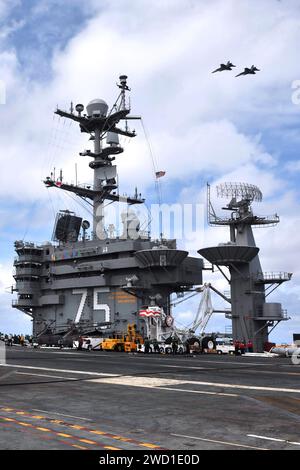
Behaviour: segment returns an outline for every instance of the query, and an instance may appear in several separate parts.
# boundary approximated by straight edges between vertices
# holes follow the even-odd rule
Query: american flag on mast
[[[157,171],[155,174],[155,175],[157,179],[162,177],[165,176],[166,172],[167,171]]]
[[[151,307],[145,308],[139,310],[139,316],[144,317],[158,317],[161,315],[162,311],[163,310],[159,307],[155,306]]]

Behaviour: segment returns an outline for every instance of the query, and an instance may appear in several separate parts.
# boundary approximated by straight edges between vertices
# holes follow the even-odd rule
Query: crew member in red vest
[[[244,342],[240,342],[239,347],[240,350],[242,355],[246,353],[245,352],[246,346]]]
[[[239,348],[240,343],[237,339],[235,342],[234,340],[235,354],[236,356],[240,354],[240,346]]]

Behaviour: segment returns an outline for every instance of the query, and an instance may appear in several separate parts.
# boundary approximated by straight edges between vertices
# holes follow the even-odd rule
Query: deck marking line
[[[193,381],[185,381],[185,383],[202,385],[204,386],[208,386],[226,388],[240,389],[247,390],[257,390],[270,391],[274,391],[290,393],[296,393],[300,394],[300,390],[298,389],[281,388],[269,387],[253,386],[249,385],[233,384],[220,383]]]
[[[55,434],[62,437],[70,438],[74,437],[73,436],[63,433],[56,432],[58,433]]]
[[[46,437],[44,434],[42,438],[42,436],[39,438],[45,441],[54,440],[54,438],[52,437]],[[69,443],[71,442],[60,440],[60,439],[56,442],[62,443],[69,446],[73,447],[73,445]],[[2,426],[12,428],[12,426],[11,424],[3,423],[2,422]],[[82,447],[82,450],[87,450],[87,449]],[[33,429],[35,429],[34,426]],[[0,418],[3,419],[5,418]],[[30,432],[29,429],[28,431]],[[19,423],[18,421],[17,423]],[[74,445],[75,447],[75,444]]]
[[[165,390],[176,391],[201,394],[217,396],[238,397],[238,394],[201,390],[193,390],[177,388],[173,388],[167,387],[167,385],[171,386],[178,385],[192,384],[196,382],[194,382],[183,380],[160,378],[140,377],[124,376],[123,377],[111,378],[90,379],[89,382],[99,383],[103,383],[119,385],[134,386],[138,387],[154,389],[159,390]]]
[[[251,437],[259,439],[274,441],[281,442],[286,442],[282,439],[269,437],[257,435],[251,434],[247,434],[248,437]]]
[[[52,411],[48,411],[39,409],[33,409],[33,411],[42,412],[48,414],[52,414],[60,416],[68,417],[83,420],[88,421],[92,421],[91,419],[87,418],[80,417],[73,415],[65,414],[57,412]]]
[[[196,390],[183,389],[166,387],[152,387],[155,388],[158,390],[178,391],[182,392],[191,393],[201,394],[219,396],[234,397],[238,397],[241,395],[236,394],[224,393],[216,392],[212,392]]]
[[[274,438],[270,437],[257,435],[251,434],[247,434],[248,437],[251,437],[259,439],[274,441],[281,442],[294,445],[300,445],[300,442],[295,442],[283,439],[278,438]]]
[[[282,388],[253,386],[249,385],[233,384],[220,383],[208,382],[192,381],[184,380],[175,380],[176,384],[196,384],[206,386],[226,388],[242,389],[249,390],[254,390],[275,391],[289,393],[295,393],[300,394],[300,390],[298,389]],[[68,370],[47,368],[29,366],[19,365],[1,364],[5,367],[9,367],[29,369],[45,370],[50,371],[78,374],[85,375],[89,375],[102,377],[106,377],[119,378],[120,374],[101,373],[97,372]],[[136,376],[123,376],[123,381],[126,377],[131,380],[139,378]],[[163,380],[168,380],[166,379],[160,379]]]
[[[104,377],[102,376],[116,377],[120,375],[121,374],[103,373],[87,371],[69,370],[61,369],[47,368],[43,367],[31,366],[20,365],[10,364],[0,364],[0,366],[14,368],[18,368],[35,370],[39,370],[55,372],[61,372],[71,374],[90,375]]]
[[[78,439],[82,442],[87,443],[92,445],[96,445],[98,444],[94,441],[93,441],[86,439],[80,438],[82,439]]]
[[[26,412],[26,416],[30,418],[38,418],[38,419],[57,424],[70,428],[78,429],[93,434],[97,434],[103,436],[107,438],[130,443],[140,446],[144,446],[145,444],[132,438],[125,437],[98,430],[94,430],[87,428],[87,427],[69,423],[59,420],[53,420],[45,416],[40,416],[32,415],[28,412]],[[21,422],[11,418],[4,418],[0,416],[0,419],[6,419],[14,422],[18,424]],[[16,409],[9,408],[9,412],[14,413],[18,413]],[[158,444],[149,444],[155,446],[156,449],[162,449]],[[58,432],[53,430],[49,429],[49,432],[56,434]],[[99,445],[103,447],[101,444],[93,441],[88,441]],[[36,426],[32,425],[33,429],[38,429]],[[72,435],[76,440],[80,440],[77,437]]]
[[[161,390],[163,386],[180,385],[197,385],[220,388],[238,389],[245,390],[253,390],[292,393],[300,394],[300,389],[280,388],[255,386],[249,385],[233,384],[213,382],[194,381],[182,379],[172,379],[155,377],[151,377],[123,375],[123,376],[99,378],[95,378],[88,380],[91,382],[133,386],[154,388],[158,386]]]
[[[56,436],[74,439],[74,440],[93,445],[97,445],[102,448],[109,448],[102,443],[93,441],[75,436],[66,434],[64,433],[60,433],[51,429],[30,425],[32,429],[41,431],[49,433]],[[14,419],[2,417],[0,415],[0,419],[7,421],[11,421],[15,424],[19,425],[23,425],[24,423]],[[63,441],[61,440],[58,442],[61,442],[67,445],[69,445],[73,446],[73,444],[69,444],[67,441]],[[122,450],[120,449],[115,448],[111,450]]]
[[[192,436],[183,435],[179,434],[171,434],[172,436],[188,438],[189,439],[193,439],[210,442],[223,444],[231,446],[247,448],[258,450],[268,450],[270,449],[251,446],[235,443],[223,441],[209,439]]]
[[[243,367],[236,367],[236,372],[251,372],[254,374],[256,373],[276,375],[282,375],[299,376],[300,374],[300,373],[296,372],[288,372],[282,371],[284,372],[277,371],[255,370],[257,369],[250,367],[246,367],[243,363]],[[192,366],[176,365],[160,364],[160,367],[171,368],[191,369],[202,370],[208,370],[213,372],[214,371],[220,368],[210,367],[200,367]],[[225,368],[224,367],[224,371],[228,370],[228,371],[233,369]],[[232,370],[235,371],[235,369]]]
[[[158,446],[151,444],[147,443],[143,443],[142,445],[141,443],[141,446],[153,449],[157,449],[158,447]]]

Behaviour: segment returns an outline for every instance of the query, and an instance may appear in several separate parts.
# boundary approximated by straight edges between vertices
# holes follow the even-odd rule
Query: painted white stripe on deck
[[[170,388],[171,386],[184,384],[185,382],[181,380],[164,378],[150,377],[143,377],[121,376],[123,377],[109,378],[105,378],[93,379],[89,380],[89,382],[110,384],[115,385],[121,385],[138,387],[179,392],[201,394],[217,396],[233,397],[237,397],[240,395],[235,394],[215,392],[210,391],[196,390],[185,389],[177,388]],[[168,384],[170,387],[167,387]]]
[[[246,435],[249,437],[257,438],[258,439],[267,440],[281,442],[292,445],[296,445],[300,446],[300,442],[295,442],[283,439],[278,438],[274,438],[265,436],[250,434]]]
[[[238,394],[234,394],[217,392],[202,391],[196,390],[184,389],[172,388],[164,387],[160,387],[157,389],[162,390],[177,391],[181,392],[190,393],[202,394],[218,396],[235,397],[239,397],[239,395]],[[153,388],[158,388],[156,387],[150,387]]]
[[[89,382],[110,384],[115,385],[122,385],[138,387],[149,388],[156,388],[162,386],[182,385],[184,382],[181,380],[165,378],[155,377],[150,377],[146,376],[146,377],[125,375],[124,376],[101,378],[90,379]]]
[[[119,385],[138,386],[142,387],[151,386],[155,386],[157,387],[167,385],[198,385],[211,387],[224,388],[252,390],[274,391],[290,393],[300,393],[300,389],[291,389],[268,387],[259,387],[247,385],[231,384],[218,383],[197,381],[193,381],[182,379],[171,379],[148,377],[134,376],[126,375],[120,376],[121,375],[110,378],[111,377],[96,379],[91,379],[92,382],[101,383],[107,383]]]
[[[52,372],[61,372],[71,374],[89,375],[94,376],[102,376],[116,377],[120,374],[103,373],[87,371],[70,370],[49,368],[33,366],[17,365],[13,364],[0,364],[1,367],[5,367],[21,369],[40,370]]]
[[[259,439],[274,441],[281,442],[286,442],[282,439],[274,438],[251,434],[247,434],[248,437],[251,437]]]
[[[45,413],[47,414],[60,416],[73,418],[88,421],[92,421],[92,419],[85,418],[72,415],[60,413],[58,412],[49,411],[37,409],[33,409],[33,411]]]
[[[207,386],[226,388],[240,389],[247,390],[271,391],[280,392],[291,393],[295,393],[300,394],[300,390],[298,389],[283,388],[267,387],[256,386],[246,385],[235,384],[217,383],[210,382],[190,381],[185,381],[185,383]]]
[[[124,375],[108,373],[103,373],[88,371],[69,370],[48,368],[32,366],[5,364],[0,364],[0,366],[11,368],[35,370],[40,370],[54,372],[61,372],[71,374],[88,375],[102,377],[104,382],[109,383],[110,378],[113,378],[115,384],[126,385],[131,385],[138,379],[144,380],[145,377],[132,376],[128,375],[124,376]],[[267,387],[256,386],[236,384],[219,383],[198,381],[183,380],[165,379],[156,378],[161,381],[166,380],[170,381],[173,380],[173,385],[185,384],[198,385],[211,387],[224,388],[247,390],[269,391],[276,392],[293,393],[300,394],[300,390],[298,389],[285,388]],[[170,385],[163,383],[162,381],[161,385]],[[124,384],[124,380],[128,382]]]
[[[258,447],[250,446],[242,444],[234,443],[226,441],[215,440],[211,439],[203,438],[192,436],[177,434],[169,434],[176,437],[178,437],[204,441],[209,442],[220,444],[244,448],[246,448],[258,450],[269,450],[269,449]]]
[[[239,366],[237,372],[242,372],[244,373],[245,371],[249,372],[248,369],[250,369],[250,371],[250,372],[254,374],[258,373],[262,374],[281,375],[300,376],[300,372],[288,372],[282,371],[284,372],[277,371],[255,370],[251,370],[252,368],[247,368],[245,367],[244,366],[242,370]],[[190,366],[180,365],[175,365],[162,364],[158,365],[161,367],[172,368],[191,369],[202,370],[208,370],[213,371],[216,369],[213,367]],[[223,371],[228,371],[229,369],[224,368]],[[230,369],[231,371],[235,369]]]

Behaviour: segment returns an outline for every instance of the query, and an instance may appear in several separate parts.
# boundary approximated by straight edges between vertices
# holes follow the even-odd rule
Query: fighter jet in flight
[[[212,73],[219,72],[227,70],[232,70],[232,67],[237,67],[234,65],[229,61],[225,64],[220,64],[220,67],[212,72]]]
[[[251,68],[245,68],[243,72],[242,72],[235,76],[238,77],[244,75],[252,74],[256,74],[257,71],[260,71],[260,69],[259,69],[253,65],[252,64]]]

